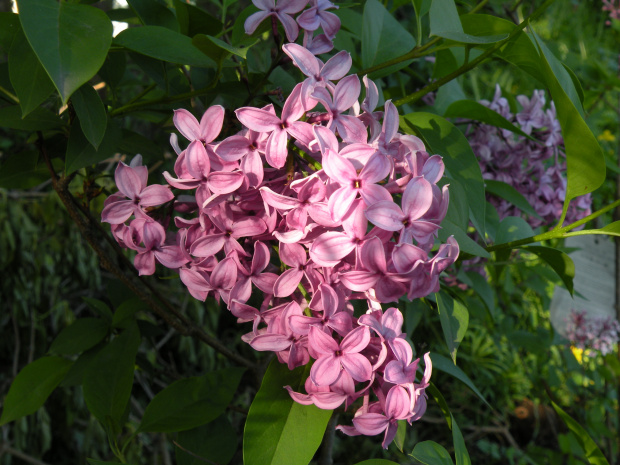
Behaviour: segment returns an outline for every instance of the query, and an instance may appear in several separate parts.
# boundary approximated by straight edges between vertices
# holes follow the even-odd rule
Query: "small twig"
[[[33,457],[32,457],[21,451],[13,448],[6,444],[2,444],[0,447],[0,453],[7,453],[28,463],[35,465],[49,465],[47,463]]]
[[[206,463],[208,463],[214,465],[220,465],[216,462],[214,462],[194,453],[194,452],[191,451],[180,445],[177,441],[173,440],[173,444],[185,452],[193,457],[198,459]]]

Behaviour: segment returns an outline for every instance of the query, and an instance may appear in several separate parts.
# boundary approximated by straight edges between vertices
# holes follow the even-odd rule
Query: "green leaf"
[[[70,132],[65,161],[65,172],[68,174],[90,165],[92,165],[109,158],[115,153],[122,136],[122,133],[117,124],[110,120],[107,125],[103,140],[97,149],[94,148],[82,132],[81,126],[74,123],[71,128]]]
[[[170,432],[188,430],[212,421],[224,412],[234,395],[242,375],[245,370],[240,368],[230,368],[230,369],[214,371],[202,376],[183,379],[174,382],[155,396],[147,406],[138,431],[159,432]]]
[[[265,373],[261,386],[250,408],[244,429],[243,451],[244,465],[307,465],[320,445],[328,422],[331,416],[331,411],[318,409],[315,405],[306,406],[294,402],[284,387],[288,385],[294,390],[298,392],[303,390],[305,381],[309,375],[310,365],[290,371],[286,365],[273,360]]]
[[[469,314],[464,305],[443,292],[435,293],[440,320],[446,344],[454,362],[456,365],[456,352],[466,332],[469,321]]]
[[[140,311],[148,311],[149,307],[145,302],[138,298],[133,298],[122,303],[115,311],[112,320],[112,326],[115,328],[126,328],[134,319],[134,314]]]
[[[441,229],[439,231],[438,235],[441,241],[445,242],[449,236],[453,235],[459,245],[460,251],[474,256],[478,256],[486,258],[490,258],[490,254],[482,247],[469,237],[465,231],[448,220],[444,219],[441,224]]]
[[[450,176],[459,181],[464,188],[467,196],[467,202],[470,207],[470,218],[475,227],[484,238],[485,226],[485,199],[484,184],[479,164],[466,138],[457,128],[444,118],[440,116],[422,112],[415,112],[400,117],[400,126],[405,133],[418,135],[424,140],[429,153],[442,155],[445,166]]]
[[[241,57],[242,59],[246,59],[248,51],[250,47],[258,42],[258,39],[252,44],[245,47],[239,48],[241,47],[235,47],[221,40],[211,36],[207,35],[206,37],[213,43],[220,48],[234,55]]]
[[[445,418],[449,428],[452,429],[452,415],[445,399],[441,393],[437,388],[431,380],[429,384],[425,391],[432,396],[437,403]],[[445,360],[450,363],[448,359]]]
[[[161,26],[179,33],[179,26],[175,14],[163,4],[156,0],[127,0],[129,5],[139,17],[143,24],[154,26]]]
[[[89,6],[53,0],[18,0],[19,16],[24,31],[34,51],[53,82],[65,103],[75,91],[93,77],[102,65],[105,59],[112,40],[112,23],[102,10]]]
[[[76,112],[83,134],[93,147],[97,150],[102,141],[107,127],[107,117],[105,109],[101,100],[98,94],[91,85],[85,84],[76,91],[72,96],[71,101]]]
[[[199,67],[216,68],[215,62],[204,54],[192,44],[192,40],[188,37],[160,26],[142,26],[144,27],[130,28],[125,30],[118,35],[114,40],[115,44],[122,46],[126,48],[147,56],[168,62]]]
[[[404,444],[406,439],[407,423],[405,420],[398,420],[398,426],[396,435],[394,438],[394,442],[397,448],[401,452],[403,452]]]
[[[519,248],[535,254],[552,267],[552,268],[560,278],[572,296],[574,290],[573,285],[573,281],[575,274],[575,267],[573,262],[569,255],[559,250],[550,247],[538,246],[522,246]]]
[[[225,465],[231,461],[236,452],[238,440],[235,430],[224,413],[214,420],[205,425],[189,430],[180,432],[177,437],[176,457],[178,465],[203,465],[210,462]]]
[[[602,150],[596,139],[583,119],[583,110],[576,90],[570,75],[557,59],[553,56],[540,39],[534,33],[534,39],[541,50],[541,69],[545,74],[546,82],[557,110],[557,117],[560,123],[565,144],[567,163],[567,188],[564,209],[565,213],[571,200],[577,197],[591,192],[600,187],[605,179],[605,158]]]
[[[502,181],[490,180],[485,180],[486,191],[489,193],[504,199],[525,213],[540,219],[538,214],[523,195],[512,186]]]
[[[496,236],[496,244],[501,244],[529,237],[534,236],[534,232],[531,227],[523,218],[519,217],[508,216],[501,221]]]
[[[39,185],[49,179],[50,174],[49,171],[43,162],[38,163],[39,155],[38,151],[32,150],[13,154],[5,161],[0,166],[0,187],[8,189],[28,189]]]
[[[383,459],[369,459],[371,460],[366,460],[362,462],[360,462],[354,465],[398,465],[397,463],[389,460]]]
[[[83,301],[87,304],[90,309],[94,311],[107,321],[111,322],[113,318],[113,314],[109,306],[102,301],[97,299],[86,297],[82,297]]]
[[[9,53],[9,68],[11,83],[19,100],[22,111],[22,116],[26,116],[47,99],[54,90],[54,86],[46,72],[27,40],[23,32],[20,29],[15,35],[12,46]]]
[[[467,450],[463,436],[453,416],[452,417],[452,428],[453,440],[455,451],[455,459],[456,465],[471,465],[471,460],[469,454]]]
[[[415,39],[393,16],[378,0],[367,0],[364,7],[361,42],[361,51],[362,67],[367,68],[382,63],[411,51],[416,45]],[[369,77],[376,78],[387,75],[408,65],[411,61],[406,61],[397,65],[391,66],[373,74]]]
[[[192,37],[199,33],[212,35],[216,35],[223,30],[222,24],[219,20],[200,8],[180,0],[174,0],[174,5],[176,12],[176,17],[180,27],[180,32],[185,35]]]
[[[80,318],[60,332],[51,345],[49,352],[64,355],[70,355],[80,353],[89,349],[97,345],[108,333],[110,323],[98,318]]]
[[[620,221],[615,221],[599,229],[589,230],[590,233],[594,233],[605,234],[613,236],[620,236]]]
[[[0,419],[0,426],[35,412],[39,409],[63,378],[73,363],[63,358],[46,356],[36,360],[23,368],[14,379],[4,400],[2,415]]]
[[[470,44],[488,44],[497,42],[506,38],[508,34],[491,35],[487,36],[473,35],[465,33],[455,4],[453,0],[433,0],[429,13],[431,34],[454,41]]]
[[[470,388],[487,406],[491,407],[482,394],[468,376],[449,359],[431,351],[430,355],[433,366],[433,368],[447,373],[458,379]]]
[[[420,462],[426,465],[454,465],[449,453],[443,446],[433,441],[425,441],[417,443],[410,455]]]
[[[574,433],[585,453],[586,458],[591,465],[609,465],[609,463],[599,448],[591,437],[583,427],[576,421],[572,418],[554,402],[552,400],[552,405],[556,412],[566,424],[570,430]]]
[[[21,28],[18,15],[10,12],[0,12],[0,52],[5,53],[9,53],[15,35]]]
[[[498,113],[491,109],[475,101],[469,100],[460,100],[451,104],[444,113],[445,118],[464,118],[477,121],[511,131],[522,136],[533,140],[533,138],[524,132]]]
[[[135,358],[141,341],[140,335],[137,325],[132,325],[101,350],[88,366],[83,377],[83,386],[84,398],[89,410],[99,421],[105,425],[111,421],[118,427],[129,400],[133,383]]]
[[[12,105],[0,108],[0,126],[11,129],[31,131],[44,131],[60,127],[63,123],[59,117],[50,111],[41,107],[37,107],[22,119],[22,111],[19,105]]]

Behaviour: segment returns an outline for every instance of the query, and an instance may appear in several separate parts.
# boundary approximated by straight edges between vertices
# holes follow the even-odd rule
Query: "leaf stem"
[[[435,81],[410,95],[398,100],[394,101],[394,105],[399,106],[417,101],[427,94],[436,90],[443,85],[455,79],[461,75],[469,71],[485,60],[510,41],[526,27],[530,21],[535,19],[543,13],[555,0],[546,0],[541,6],[519,24],[515,28],[506,39],[498,42],[489,48],[475,59],[470,62],[465,64],[451,73]]]

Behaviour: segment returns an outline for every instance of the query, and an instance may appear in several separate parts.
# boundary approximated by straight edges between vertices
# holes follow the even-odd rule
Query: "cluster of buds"
[[[276,19],[282,24],[288,41],[293,42],[298,38],[300,26],[304,32],[303,46],[314,55],[326,53],[333,49],[333,40],[341,26],[340,17],[326,10],[339,8],[328,0],[278,0],[276,5],[276,0],[251,0],[260,11],[249,16],[245,22],[245,30],[246,34],[252,34],[265,19],[271,16],[274,36],[278,35]],[[290,16],[301,12],[295,20]],[[316,33],[320,27],[323,32],[317,35]],[[309,8],[302,12],[309,3]]]
[[[360,106],[361,82],[355,74],[345,76],[351,67],[351,56],[343,50],[324,63],[298,44],[285,44],[284,51],[307,78],[292,90],[279,117],[271,104],[263,108],[243,107],[234,112],[245,129],[218,142],[225,114],[221,106],[211,106],[199,121],[186,110],[176,110],[172,121],[187,142],[182,149],[175,133],[170,141],[178,156],[172,173],[163,173],[168,185],[147,185],[147,169],[136,156],[129,166],[121,162],[114,173],[119,192],[108,197],[102,215],[121,246],[137,251],[134,263],[140,274],[154,274],[156,262],[177,271],[193,297],[204,301],[209,294],[224,302],[239,322],[253,322],[253,330],[242,338],[258,351],[273,351],[291,369],[315,360],[305,386],[306,393],[289,392],[295,401],[329,409],[364,398],[351,426],[340,427],[345,433],[374,435],[385,431],[384,448],[394,439],[397,420],[415,421],[426,411],[426,389],[431,373],[430,357],[425,356],[425,368],[420,382],[415,382],[419,359],[413,360],[413,349],[402,332],[403,316],[396,307],[383,311],[380,304],[398,301],[404,294],[411,300],[439,290],[439,274],[455,261],[460,249],[452,237],[431,256],[431,250],[449,202],[447,186],[437,187],[445,169],[440,155],[429,156],[421,139],[398,133],[399,116],[395,106],[388,100],[383,112],[375,111],[379,97],[376,85],[365,77],[366,97]],[[357,319],[351,301],[358,299],[368,303],[368,311]],[[257,289],[262,295],[253,306],[250,299]],[[369,402],[372,391],[379,401]],[[326,111],[315,111],[319,102]]]
[[[567,322],[566,331],[566,337],[570,340],[572,345],[583,350],[590,349],[599,351],[604,355],[613,352],[615,346],[618,342],[620,337],[620,325],[617,320],[610,316],[606,317],[589,316],[585,310],[580,311],[572,310]]]
[[[556,117],[555,107],[552,101],[546,111],[544,91],[535,90],[531,99],[524,95],[517,96],[517,100],[523,109],[518,113],[512,114],[507,100],[501,96],[501,89],[497,86],[493,100],[479,102],[501,115],[531,137],[527,138],[507,130],[484,124],[470,128],[467,135],[472,148],[477,156],[484,179],[503,181],[510,185],[523,195],[541,218],[529,216],[525,219],[534,227],[549,224],[561,216],[566,192],[566,164],[560,125]],[[566,219],[569,224],[591,214],[591,194],[580,197],[571,203]],[[509,202],[492,196],[489,200],[497,208],[500,218],[523,215],[521,210]]]

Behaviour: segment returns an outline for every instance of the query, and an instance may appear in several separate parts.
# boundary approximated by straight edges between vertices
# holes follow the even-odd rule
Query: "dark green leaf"
[[[98,74],[105,83],[113,89],[115,89],[123,79],[126,67],[126,54],[118,53],[113,53],[108,55],[102,67],[99,71]]]
[[[99,318],[81,318],[62,330],[55,339],[50,347],[49,352],[63,355],[70,355],[80,353],[93,347],[99,343],[107,334],[109,330],[109,323]]]
[[[585,453],[586,458],[591,465],[609,465],[609,463],[595,442],[583,427],[576,421],[572,418],[554,402],[552,400],[552,405],[557,413],[567,425],[570,430],[574,433]]]
[[[0,12],[0,52],[5,53],[9,53],[15,34],[21,29],[18,15],[10,12]]]
[[[148,311],[149,307],[145,302],[138,298],[134,298],[124,302],[115,310],[112,321],[112,326],[115,328],[126,328],[134,319],[134,315],[139,311]]]
[[[98,94],[91,85],[85,84],[76,91],[72,96],[71,101],[76,112],[83,134],[93,147],[97,150],[102,141],[107,127],[107,117],[105,109],[101,100]]]
[[[111,421],[118,427],[129,401],[133,383],[135,359],[141,340],[139,331],[136,325],[132,325],[99,352],[84,372],[83,385],[84,398],[89,410],[99,421],[105,425]]]
[[[207,424],[191,430],[183,431],[178,434],[176,453],[177,465],[203,465],[209,462],[224,465],[231,461],[237,449],[237,445],[238,441],[235,429],[233,428],[225,414]]]
[[[12,154],[0,167],[0,187],[8,189],[28,189],[36,186],[49,179],[50,173],[44,163],[38,163],[39,155],[38,151],[34,150]]]
[[[213,35],[217,34],[223,30],[222,24],[219,20],[200,8],[191,4],[185,2],[181,0],[174,0],[177,20],[179,24],[181,33],[190,37],[194,37],[198,33]]]
[[[432,0],[412,0],[414,7],[416,13],[420,18],[426,15],[430,10],[430,8],[432,4]]]
[[[111,22],[102,10],[89,6],[53,0],[18,0],[19,16],[24,31],[34,51],[62,97],[63,103],[67,102],[71,94],[93,77],[102,65],[104,61],[111,43],[113,30]]]
[[[441,228],[438,234],[441,241],[445,242],[448,237],[453,235],[459,245],[460,251],[469,254],[486,258],[490,258],[490,254],[482,247],[469,237],[465,231],[448,220],[444,219],[441,224]]]
[[[497,42],[506,38],[509,34],[479,35],[480,34],[473,35],[465,33],[455,4],[453,0],[433,0],[429,13],[431,34],[451,40],[469,44],[488,44]]]
[[[42,103],[54,90],[54,85],[29,44],[23,32],[20,29],[15,35],[9,55],[9,67],[11,82],[19,100],[22,111],[22,116],[26,116]]]
[[[466,272],[466,275],[469,279],[474,290],[481,298],[484,303],[492,316],[494,317],[495,311],[495,291],[488,282],[486,278],[480,274],[474,271]]]
[[[469,321],[469,314],[466,308],[458,301],[443,292],[435,293],[437,302],[438,310],[445,341],[455,365],[456,363],[456,352],[466,332]]]
[[[142,26],[144,27],[130,28],[120,33],[115,39],[115,43],[134,51],[150,57],[169,62],[186,65],[211,68],[215,67],[214,61],[205,55],[192,44],[192,40],[188,37],[165,28],[158,26]]]
[[[490,180],[485,180],[486,191],[489,193],[502,198],[506,200],[524,212],[537,218],[541,218],[538,214],[521,193],[517,191],[514,187],[502,181]]]
[[[452,415],[445,399],[441,393],[437,388],[432,381],[431,381],[425,391],[436,401],[442,412],[447,423],[449,428],[452,429]],[[445,360],[450,363],[447,359]]]
[[[458,379],[466,385],[486,404],[490,407],[490,404],[486,400],[482,394],[467,375],[449,359],[431,351],[431,355],[430,353],[433,368],[447,373]]]
[[[460,182],[454,179],[448,178],[447,175],[444,179],[449,186],[450,201],[445,218],[460,229],[466,231],[469,225],[469,206],[467,203],[466,191]]]
[[[0,108],[0,126],[11,129],[31,131],[44,131],[60,127],[63,123],[59,117],[47,109],[40,107],[35,109],[22,119],[20,106],[16,105],[11,105]]]
[[[0,426],[34,412],[39,409],[63,378],[73,363],[61,357],[42,357],[23,368],[13,381],[4,401],[2,415],[0,419]]]
[[[112,157],[117,150],[122,134],[118,126],[111,119],[107,125],[103,140],[97,150],[91,145],[82,132],[80,125],[75,123],[72,125],[67,148],[65,163],[65,172],[68,174],[90,165],[92,165],[109,158]]]
[[[570,293],[573,294],[573,281],[575,274],[575,267],[573,262],[569,255],[559,250],[550,247],[538,246],[522,246],[521,249],[534,253],[551,266],[551,267],[560,278]]]
[[[433,441],[424,441],[416,444],[413,451],[410,455],[420,462],[426,465],[454,465],[450,455],[444,447]]]
[[[509,216],[502,220],[496,234],[496,244],[502,244],[534,236],[534,232],[529,224],[522,218]]]
[[[139,431],[157,432],[170,432],[188,430],[212,421],[224,412],[234,395],[242,375],[245,370],[240,368],[232,368],[224,370],[214,371],[203,376],[177,380],[155,396],[146,408],[142,421],[139,427]]]
[[[60,386],[65,387],[77,386],[82,384],[84,373],[98,353],[105,347],[106,343],[101,343],[96,346],[82,353],[74,363],[60,384]]]
[[[465,189],[467,196],[467,202],[470,207],[470,218],[475,227],[484,238],[485,224],[485,200],[484,183],[478,162],[465,136],[453,125],[442,117],[428,113],[418,112],[401,116],[400,125],[404,132],[410,134],[415,133],[423,138],[427,146],[429,153],[443,155],[443,160],[450,177],[458,180]]]
[[[464,32],[468,34],[479,36],[504,35],[511,33],[516,26],[511,21],[495,16],[483,14],[466,14],[459,17]]]
[[[358,463],[354,465],[398,465],[397,463],[389,460],[383,459],[369,459],[371,460],[366,460],[362,462],[358,462]]]
[[[493,110],[475,101],[469,100],[459,100],[450,105],[444,114],[445,118],[465,118],[469,120],[473,120],[482,122],[486,124],[509,130],[524,137],[533,139],[501,115]]]
[[[577,197],[596,190],[605,181],[605,159],[601,147],[583,119],[583,111],[579,97],[568,72],[539,39],[535,38],[541,51],[540,66],[546,77],[546,83],[550,90],[557,112],[557,116],[561,126],[566,150],[567,166],[567,187],[564,213],[568,208],[569,202]]]
[[[411,51],[416,44],[414,39],[378,0],[367,0],[364,7],[362,30],[361,51],[362,67],[367,68],[382,63]],[[411,62],[404,62],[397,65],[389,67],[377,73],[373,73],[370,77],[375,78],[387,75],[406,66]]]
[[[306,406],[294,402],[283,386],[289,385],[297,392],[303,391],[305,381],[309,375],[310,365],[290,371],[286,365],[273,360],[264,376],[262,384],[250,408],[245,427],[243,445],[244,465],[307,465],[319,446],[332,412],[319,409],[313,405]]]
[[[84,302],[86,302],[89,308],[94,311],[107,321],[111,322],[113,318],[113,314],[109,306],[100,300],[92,298],[87,297],[83,297]]]
[[[156,0],[127,0],[129,5],[136,13],[144,25],[161,26],[179,33],[179,25],[175,16],[174,13],[163,4]]]
[[[398,426],[396,435],[394,438],[394,442],[399,451],[403,452],[404,444],[406,439],[407,423],[405,420],[398,420]]]
[[[245,47],[239,48],[241,47],[235,47],[221,40],[211,36],[207,35],[206,37],[213,43],[218,47],[232,54],[240,57],[246,60],[247,52],[251,46],[258,42],[257,40],[252,44]]]
[[[455,459],[456,465],[471,465],[471,460],[469,454],[467,450],[463,436],[453,416],[452,417],[452,428],[453,440],[455,451]]]

